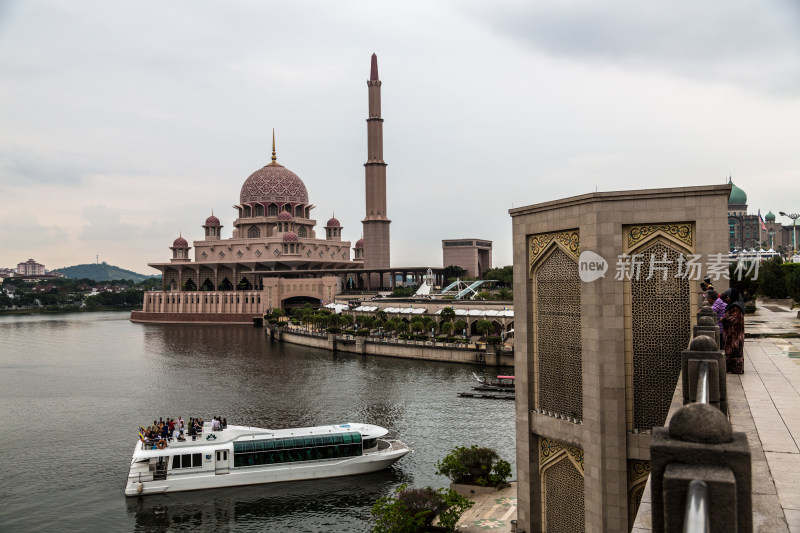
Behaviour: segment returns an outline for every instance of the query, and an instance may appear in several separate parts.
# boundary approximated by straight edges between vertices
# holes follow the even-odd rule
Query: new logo
[[[578,264],[579,266],[579,276],[583,282],[592,282],[604,276],[608,269],[608,263],[597,253],[590,251],[583,251],[580,255]]]

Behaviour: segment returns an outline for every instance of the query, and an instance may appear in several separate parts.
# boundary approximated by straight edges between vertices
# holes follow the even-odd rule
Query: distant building
[[[462,239],[442,240],[443,256],[443,267],[451,266],[458,266],[462,268],[466,271],[466,276],[473,277],[478,277],[488,270],[492,268],[492,241],[468,238]]]
[[[792,235],[793,227],[789,225],[784,226],[776,221],[776,217],[770,210],[763,218],[764,223],[762,227],[758,214],[748,213],[747,194],[730,181],[728,182],[732,186],[728,204],[729,244],[730,251],[738,251],[746,249],[757,249],[761,247],[774,250],[783,247],[786,251],[791,250],[793,246]],[[795,248],[798,242],[800,231],[795,237]]]
[[[21,276],[40,276],[45,274],[45,268],[43,264],[38,263],[33,259],[29,259],[23,263],[19,263],[17,267],[17,273]]]

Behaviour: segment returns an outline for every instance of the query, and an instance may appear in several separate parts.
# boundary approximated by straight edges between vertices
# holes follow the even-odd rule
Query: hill
[[[80,279],[87,278],[96,281],[131,280],[137,283],[156,276],[151,276],[140,274],[114,266],[108,264],[104,262],[99,264],[85,264],[55,269],[55,271],[62,273],[66,278],[75,279]]]

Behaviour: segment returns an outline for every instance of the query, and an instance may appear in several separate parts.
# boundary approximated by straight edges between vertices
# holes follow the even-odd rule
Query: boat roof
[[[511,376],[499,375],[496,377],[499,379],[515,379],[515,376]]]
[[[366,439],[381,437],[389,433],[387,429],[375,425],[355,423],[298,428],[276,429],[269,429],[245,426],[228,425],[226,429],[213,431],[211,422],[204,422],[203,432],[194,440],[187,436],[185,441],[171,440],[165,449],[144,449],[138,441],[134,451],[134,459],[186,453],[200,453],[220,448],[220,446],[234,441],[241,442],[278,438],[358,432]]]

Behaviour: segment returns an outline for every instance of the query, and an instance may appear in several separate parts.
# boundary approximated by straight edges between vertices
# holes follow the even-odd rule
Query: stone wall
[[[149,323],[201,324],[242,324],[253,325],[253,318],[259,318],[262,316],[245,313],[220,314],[212,313],[151,313],[140,311],[132,311],[130,319],[132,322]]]

